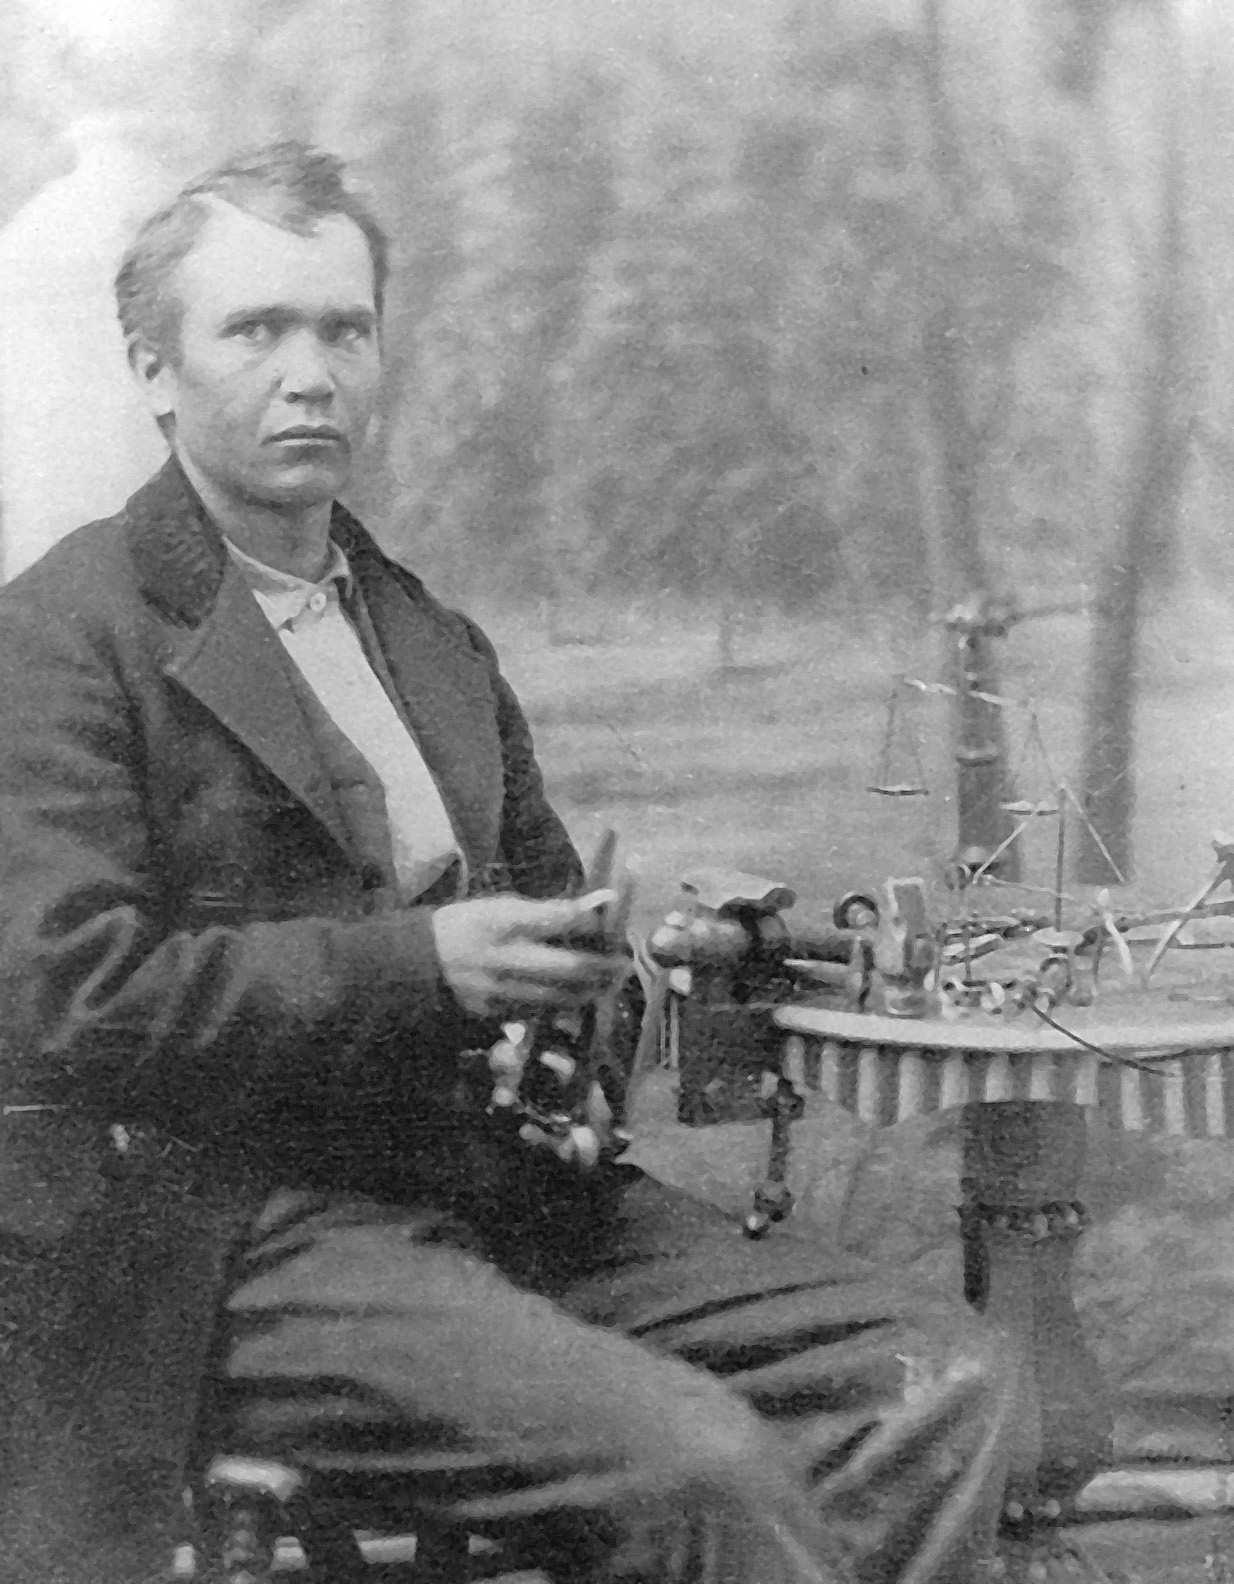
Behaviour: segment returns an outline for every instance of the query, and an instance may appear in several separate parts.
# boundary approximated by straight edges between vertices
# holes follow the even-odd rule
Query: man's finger
[[[512,1009],[530,1012],[559,1005],[561,1000],[561,992],[543,984],[520,979],[494,980],[486,999],[507,1013]]]
[[[523,978],[504,979],[498,978],[493,980],[484,998],[489,1011],[498,1011],[505,1015],[517,1014],[530,1015],[541,1010],[559,1011],[583,1007],[593,998],[595,986],[587,984],[569,987],[542,983]]]
[[[609,984],[624,965],[619,957],[547,946],[528,940],[514,940],[502,947],[492,961],[491,972],[500,980],[519,978],[550,987],[556,985],[569,988],[597,988]]]
[[[577,932],[585,933],[596,929],[598,910],[614,902],[617,893],[610,889],[601,889],[578,898],[538,902],[526,902],[517,913],[512,910],[509,922],[511,934],[540,939],[548,939]]]

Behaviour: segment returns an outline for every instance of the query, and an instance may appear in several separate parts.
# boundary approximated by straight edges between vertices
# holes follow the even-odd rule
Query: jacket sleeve
[[[568,892],[582,881],[582,864],[565,827],[547,799],[528,723],[515,693],[500,671],[499,661],[491,642],[477,625],[465,617],[471,642],[490,667],[503,755],[504,787],[499,853],[513,890],[528,897],[554,897]]]
[[[0,1071],[5,1101],[82,1099],[101,1107],[150,1099],[156,1116],[166,1103],[179,1115],[211,1097],[267,1088],[278,1075],[340,1060],[340,1052],[362,1050],[375,1030],[445,1040],[459,1013],[441,978],[427,909],[352,918],[311,917],[174,931],[167,923],[157,834],[147,806],[143,701],[117,656],[115,635],[23,590],[0,602],[0,1025],[5,1059]]]

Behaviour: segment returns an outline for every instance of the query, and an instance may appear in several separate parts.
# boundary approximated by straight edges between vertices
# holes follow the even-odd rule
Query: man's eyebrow
[[[286,303],[253,304],[228,313],[223,322],[224,331],[257,321],[282,324],[303,321],[327,322],[340,320],[370,328],[376,324],[377,316],[373,307],[363,304],[329,307],[316,314],[307,313],[302,309]]]
[[[240,324],[257,319],[297,317],[297,311],[288,304],[268,303],[257,303],[234,309],[226,315],[224,323],[228,325]]]
[[[377,315],[372,307],[361,304],[352,306],[330,308],[320,316],[324,320],[340,320],[367,328],[372,328],[377,322]]]

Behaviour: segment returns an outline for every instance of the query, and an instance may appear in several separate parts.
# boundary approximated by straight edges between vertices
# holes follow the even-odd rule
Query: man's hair
[[[388,272],[389,241],[361,195],[347,183],[345,163],[333,155],[300,142],[282,141],[227,161],[192,181],[144,223],[126,252],[115,280],[117,308],[126,343],[139,336],[165,355],[175,354],[183,306],[170,288],[171,276],[199,239],[215,203],[222,202],[298,235],[311,235],[322,220],[340,215],[353,221],[365,236],[373,268],[375,306],[380,317]]]

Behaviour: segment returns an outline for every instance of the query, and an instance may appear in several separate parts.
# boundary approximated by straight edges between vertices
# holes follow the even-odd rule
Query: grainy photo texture
[[[1234,1578],[1234,563],[1227,524],[1234,499],[1234,14],[1211,0],[427,0],[10,0],[0,15],[0,1573],[2,1584],[350,1584],[395,1579],[554,1584],[933,1584]]]

